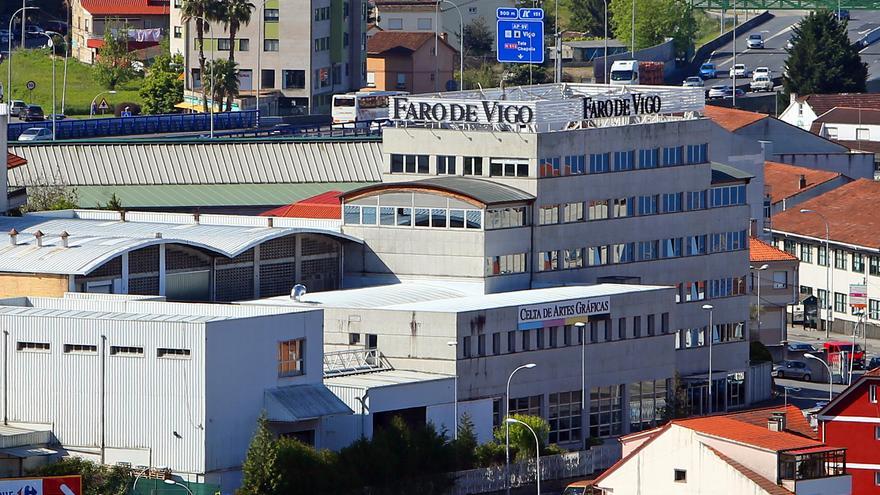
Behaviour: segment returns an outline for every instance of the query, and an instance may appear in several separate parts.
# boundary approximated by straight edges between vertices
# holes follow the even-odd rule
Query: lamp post
[[[260,126],[260,100],[262,85],[261,54],[264,48],[264,42],[262,30],[265,22],[265,5],[268,0],[262,0],[259,8],[260,16],[258,24],[258,34],[257,73],[258,82],[257,82],[256,105],[257,112],[256,121],[256,126],[258,130]]]
[[[811,209],[799,209],[800,213],[812,213],[817,215],[824,221],[825,227],[826,261],[826,298],[825,303],[826,315],[825,338],[829,338],[830,327],[833,321],[832,303],[833,291],[830,273],[831,265],[831,258],[829,234],[830,230],[827,218],[819,212]]]
[[[146,474],[146,472],[150,470],[150,466],[138,466],[142,469],[136,476],[132,486],[132,492],[136,494],[136,487],[139,480],[142,477]],[[163,471],[167,470],[167,467],[163,466],[160,466],[155,469],[158,471]]]
[[[577,322],[573,325],[578,329],[578,334],[581,339],[582,354],[581,352],[582,383],[581,406],[581,416],[582,426],[584,423],[584,416],[586,408],[586,392],[585,373],[586,375],[585,366],[585,344],[586,340],[585,329],[586,325],[585,322]],[[582,428],[582,431],[586,432],[586,430]]]
[[[805,353],[803,357],[816,360],[820,362],[824,365],[828,372],[829,378],[829,403],[833,398],[833,374],[831,369],[829,365],[822,359],[810,353]]]
[[[604,46],[603,75],[603,80],[604,84],[608,84],[608,70],[607,66],[608,48],[608,0],[603,0],[604,4]]]
[[[750,266],[750,270],[757,270],[757,321],[758,333],[760,337],[761,331],[761,313],[762,307],[760,291],[761,291],[761,271],[765,271],[769,268],[769,264],[765,264],[757,268]],[[780,342],[784,340],[784,336],[780,334]],[[784,333],[784,325],[782,331]]]
[[[103,91],[97,94],[93,99],[90,105],[90,116],[93,116],[94,114],[93,110],[92,110],[95,106],[96,101],[98,97],[104,94],[117,94],[116,90],[106,90],[108,91]]]
[[[52,58],[52,130],[52,140],[56,141],[56,69],[54,49],[54,42],[50,33],[54,34],[58,34],[51,31],[47,31],[45,32],[37,32],[35,33],[46,37],[48,41],[47,46],[53,51],[50,55]]]
[[[457,365],[454,371],[454,439],[458,439],[459,420],[458,417],[458,404],[457,381]],[[456,355],[454,361],[454,365],[457,364],[457,341],[448,341],[446,346],[452,347]]]
[[[210,112],[210,138],[214,139],[214,117],[215,97],[216,91],[213,86],[217,83],[216,82],[213,77],[214,76],[215,62],[214,47],[217,40],[213,40],[211,44],[211,63],[210,80],[212,88]],[[207,31],[210,31],[210,24],[204,16],[192,16],[192,18],[202,22],[209,27]],[[201,75],[202,81],[202,94],[204,99],[205,91],[205,83],[203,75]]]
[[[460,62],[459,91],[463,90],[463,62],[464,40],[463,22],[463,18],[462,14],[458,5],[449,0],[441,0],[441,2],[449,3],[455,8],[458,13],[460,20],[460,50],[459,48]]]
[[[5,91],[7,104],[12,98],[12,86],[11,82],[12,66],[12,24],[16,15],[22,12],[22,50],[24,47],[24,11],[31,9],[38,9],[40,7],[24,6],[15,12],[10,17],[8,25],[8,29],[9,37],[8,35],[7,66],[7,85]]]
[[[733,86],[732,105],[735,109],[736,105],[736,29],[737,25],[736,4],[736,0],[733,0],[733,21],[732,38],[733,60]]]
[[[507,418],[505,422],[508,426],[515,423],[520,424],[524,426],[531,432],[535,439],[536,445],[536,479],[537,489],[536,493],[539,495],[541,494],[540,485],[540,479],[541,475],[540,470],[540,444],[537,435],[533,429],[526,423],[521,421],[514,418]]]
[[[187,485],[178,482],[172,479],[166,479],[165,478],[164,483],[168,485],[174,485],[179,486],[184,488],[189,495],[194,495],[192,491],[189,489]]]
[[[709,316],[708,337],[709,344],[708,365],[708,389],[709,409],[709,413],[714,412],[713,401],[713,395],[712,390],[713,386],[712,373],[712,350],[714,337],[713,320],[713,314],[714,306],[710,304],[704,304],[701,309],[708,311]]]
[[[510,374],[507,383],[505,401],[506,401],[505,414],[505,419],[510,417],[509,405],[510,397],[510,385],[514,374],[523,369],[530,369],[536,367],[536,363],[529,363],[515,368]],[[509,440],[509,423],[505,421],[505,473],[507,478],[506,483],[506,487],[508,494],[510,489],[509,465],[510,461]]]

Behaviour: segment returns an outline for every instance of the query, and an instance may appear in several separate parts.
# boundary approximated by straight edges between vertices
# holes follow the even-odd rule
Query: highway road
[[[802,11],[774,11],[775,17],[751,30],[736,33],[736,61],[745,65],[749,71],[765,66],[770,68],[774,77],[781,77],[787,57],[785,46],[793,34],[791,29],[807,14]],[[880,27],[880,11],[850,10],[851,16],[848,25],[849,40],[856,41],[873,29]],[[732,84],[732,80],[728,77],[728,72],[733,64],[733,51],[734,43],[731,42],[715,50],[706,61],[715,63],[719,71],[718,78],[706,80],[706,87],[719,84]],[[880,80],[880,42],[862,49],[862,59],[869,65],[869,80]],[[764,36],[765,49],[748,49],[746,41],[749,35],[759,33]],[[743,87],[751,80],[737,78],[737,86]]]

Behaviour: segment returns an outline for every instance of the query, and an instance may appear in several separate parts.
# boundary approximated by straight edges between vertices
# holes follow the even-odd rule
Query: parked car
[[[823,347],[826,353],[829,365],[836,365],[847,355],[851,355],[853,359],[853,367],[856,369],[863,369],[865,365],[865,353],[860,344],[855,344],[855,348],[853,353],[853,346],[852,342],[844,341],[830,341],[824,343]]]
[[[50,129],[46,128],[33,127],[27,129],[20,134],[17,141],[37,141],[52,140],[52,133]]]
[[[790,50],[794,48],[793,42],[789,39],[786,43],[785,48],[787,49],[785,50]]]
[[[801,379],[805,381],[811,381],[811,371],[806,362],[795,360],[786,360],[782,362],[774,365],[771,371],[771,376],[779,378],[788,378]]]
[[[562,495],[584,495],[587,487],[591,481],[587,480],[582,480],[568,484],[562,493]]]
[[[769,78],[771,77],[771,72],[769,68],[767,67],[759,67],[754,70],[752,75],[753,79],[759,76],[765,76]]]
[[[816,352],[817,350],[812,344],[800,342],[790,342],[787,347],[789,351],[798,352],[800,351],[805,352]]]
[[[687,77],[684,81],[682,85],[684,87],[704,87],[704,82],[702,78],[695,76],[690,76],[692,77]]]
[[[21,100],[11,100],[9,103],[9,111],[10,115],[18,116],[20,112],[28,107],[27,103]]]
[[[733,88],[729,88],[729,89],[725,94],[724,98],[732,98],[735,92],[736,96],[741,97],[745,95],[745,91],[741,88],[737,88],[734,90]]]
[[[731,90],[730,86],[722,85],[716,85],[710,87],[707,94],[707,98],[713,99],[716,98],[722,98]]]
[[[880,368],[880,356],[873,356],[868,362],[865,369],[868,370],[872,370],[878,368]]]
[[[750,49],[764,49],[764,40],[762,35],[758,33],[754,33],[749,36],[747,40],[747,47]]]
[[[756,76],[750,84],[750,88],[752,92],[763,91],[773,91],[774,87],[774,83],[769,77],[765,76]]]
[[[700,66],[699,72],[699,76],[704,79],[708,79],[717,77],[716,74],[717,70],[715,64],[711,63],[705,63]]]
[[[749,77],[749,73],[745,65],[746,64],[735,64],[729,71],[729,77],[734,79],[734,76],[738,78],[745,78]]]
[[[834,13],[835,17],[836,17],[840,20],[847,20],[847,22],[850,18],[850,13],[848,10],[844,9],[840,9],[838,12],[837,9]]]
[[[18,115],[20,120],[27,122],[32,121],[40,121],[45,120],[44,112],[40,106],[36,105],[28,105],[20,111]]]

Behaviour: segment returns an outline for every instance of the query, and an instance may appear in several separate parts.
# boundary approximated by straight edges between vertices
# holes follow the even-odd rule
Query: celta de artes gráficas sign
[[[600,297],[541,304],[526,305],[518,307],[518,329],[524,329],[568,325],[585,319],[590,316],[610,313],[610,297]]]
[[[32,478],[16,478],[0,479],[0,495],[82,495],[82,485],[81,476],[62,476],[58,477]]]

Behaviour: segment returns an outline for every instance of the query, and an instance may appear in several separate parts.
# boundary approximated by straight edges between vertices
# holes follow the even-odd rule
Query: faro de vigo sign
[[[577,318],[581,318],[593,315],[606,314],[610,313],[610,297],[580,299],[561,302],[520,306],[518,310],[518,323],[521,328],[527,327],[543,326],[543,324],[552,323]]]

